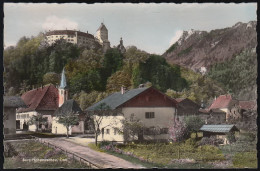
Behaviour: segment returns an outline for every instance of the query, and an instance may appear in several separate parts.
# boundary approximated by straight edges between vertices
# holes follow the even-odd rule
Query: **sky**
[[[68,29],[75,29],[95,35],[98,28],[103,21],[108,30],[108,38],[112,47],[118,45],[122,36],[125,47],[133,45],[140,49],[150,53],[159,54],[163,54],[182,34],[183,29],[187,31],[191,29],[203,31],[208,31],[232,26],[238,22],[248,22],[257,19],[256,8],[257,10],[257,3],[241,3],[237,4],[233,3],[184,3],[180,4],[168,3],[142,3],[138,4],[124,3],[97,3],[93,4],[77,3],[67,3],[62,4],[52,3],[4,3],[4,45],[7,47],[16,44],[21,37],[26,36],[26,37],[37,36],[39,32],[44,32],[49,30]]]

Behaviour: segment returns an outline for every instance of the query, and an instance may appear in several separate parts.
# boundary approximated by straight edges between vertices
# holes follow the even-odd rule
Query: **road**
[[[93,150],[90,148],[86,146],[81,145],[70,141],[64,140],[64,138],[43,138],[42,140],[46,142],[48,142],[52,144],[60,147],[70,152],[72,152],[86,159],[91,162],[104,168],[132,168],[137,169],[144,168],[143,166],[134,164],[127,161],[123,159],[104,153]]]

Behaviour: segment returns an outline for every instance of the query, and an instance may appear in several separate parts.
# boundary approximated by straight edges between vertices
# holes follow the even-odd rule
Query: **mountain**
[[[169,63],[173,64],[177,64],[190,69],[194,71],[199,71],[202,67],[206,67],[207,71],[213,64],[223,62],[229,60],[233,57],[241,53],[243,50],[255,48],[257,44],[256,21],[251,21],[247,23],[238,22],[234,26],[226,28],[213,30],[209,32],[192,30],[188,31],[183,31],[183,34],[176,43],[173,44],[163,55],[163,56]]]

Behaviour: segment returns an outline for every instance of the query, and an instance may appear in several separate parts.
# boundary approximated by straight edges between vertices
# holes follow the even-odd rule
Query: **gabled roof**
[[[105,26],[102,22],[100,26],[97,30],[97,31],[102,29],[103,30],[107,30],[106,26]]]
[[[231,131],[231,130],[238,131],[239,131],[235,125],[203,125],[200,129],[200,131],[211,132],[223,133],[227,133]]]
[[[78,104],[77,104],[75,100],[71,99],[72,100],[68,100],[63,103],[63,105],[58,108],[54,113],[54,115],[64,115],[72,113],[73,114],[78,114],[82,113],[82,111]]]
[[[144,88],[140,88],[134,89],[127,91],[123,94],[120,93],[122,92],[117,92],[112,94],[108,96],[102,100],[96,103],[88,108],[86,109],[89,110],[95,110],[96,107],[103,103],[104,103],[110,107],[111,109],[115,109],[122,104],[126,102],[136,96],[148,89],[151,87],[146,87]]]
[[[58,107],[58,90],[54,85],[50,84],[50,85],[35,89],[25,92],[21,97],[22,99],[28,107],[26,108],[22,108],[18,109],[18,113],[31,111],[40,110],[56,110]]]
[[[212,104],[209,108],[210,109],[215,109],[224,108],[228,108],[231,104],[232,102],[232,104],[236,101],[232,100],[232,99],[231,95],[220,95]]]
[[[256,101],[252,100],[254,101],[239,101],[239,104],[240,108],[245,110],[254,109],[254,108],[256,105]]]
[[[16,108],[21,107],[27,107],[23,100],[22,101],[21,97],[15,96],[4,96],[3,106],[6,107]]]
[[[150,89],[156,90],[159,93],[164,95],[163,93],[159,91],[152,87],[143,87],[145,88],[140,88],[134,89],[127,91],[123,94],[120,93],[122,92],[117,92],[112,94],[108,96],[102,100],[87,108],[86,110],[88,111],[95,110],[100,104],[104,103],[110,107],[110,109],[115,109],[119,107],[132,99],[137,96],[149,90]],[[165,97],[170,99],[175,105],[177,104],[175,100],[170,98],[171,97],[166,96]]]

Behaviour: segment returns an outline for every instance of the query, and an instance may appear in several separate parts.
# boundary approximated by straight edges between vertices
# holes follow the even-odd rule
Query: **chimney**
[[[125,92],[125,87],[123,86],[121,86],[121,94],[124,94]]]

